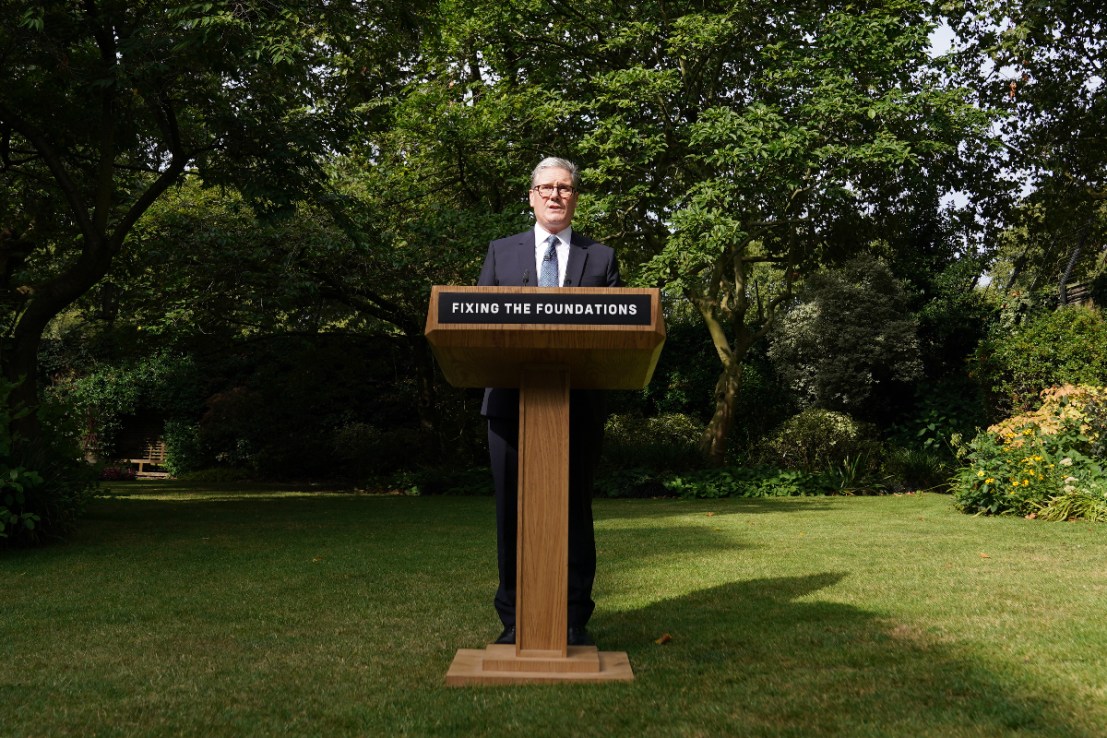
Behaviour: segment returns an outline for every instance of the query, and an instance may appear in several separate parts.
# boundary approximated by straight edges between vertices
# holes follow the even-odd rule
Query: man
[[[541,161],[532,173],[529,201],[536,220],[535,228],[491,243],[478,282],[480,286],[518,286],[607,287],[622,286],[613,250],[572,230],[571,223],[579,198],[580,179],[577,167],[568,160],[550,157]],[[591,596],[596,568],[596,553],[591,503],[593,480],[603,435],[605,412],[602,392],[575,390],[570,392],[568,567],[568,645],[594,645],[585,627],[595,607]],[[504,628],[496,643],[515,644],[515,614],[519,395],[517,390],[489,388],[485,393],[481,414],[487,418],[489,448],[496,498],[499,584],[494,602]]]

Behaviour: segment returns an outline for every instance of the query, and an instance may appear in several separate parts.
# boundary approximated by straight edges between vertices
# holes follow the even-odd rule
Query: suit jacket
[[[534,230],[530,230],[491,242],[478,281],[478,286],[537,286]],[[563,287],[617,287],[622,285],[614,250],[573,230],[571,237]],[[513,418],[518,416],[518,390],[489,388],[485,393],[481,414],[486,417]],[[602,415],[602,396],[596,391],[573,391],[571,401],[575,405],[595,406],[596,411]]]

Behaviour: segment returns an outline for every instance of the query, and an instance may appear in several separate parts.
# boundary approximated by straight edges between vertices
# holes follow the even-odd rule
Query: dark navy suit
[[[594,609],[592,591],[596,567],[596,553],[591,503],[593,480],[602,442],[606,410],[602,390],[572,390],[570,394],[569,466],[568,625],[572,628],[584,628]],[[505,627],[515,625],[515,603],[517,534],[518,421],[518,389],[488,388],[485,393],[481,413],[488,421],[488,440],[496,498],[499,584],[495,598],[495,607]],[[534,230],[491,242],[478,282],[479,286],[537,286]],[[613,249],[572,231],[563,287],[613,287],[622,285]]]

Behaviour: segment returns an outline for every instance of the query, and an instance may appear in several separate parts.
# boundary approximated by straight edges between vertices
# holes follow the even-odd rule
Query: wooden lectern
[[[610,288],[452,287],[434,286],[432,290],[425,333],[447,381],[458,387],[520,388],[518,535],[515,646],[491,644],[484,649],[459,649],[446,676],[447,685],[572,681],[630,681],[634,676],[625,652],[601,652],[595,647],[567,646],[569,389],[640,389],[648,384],[666,338],[658,289]]]

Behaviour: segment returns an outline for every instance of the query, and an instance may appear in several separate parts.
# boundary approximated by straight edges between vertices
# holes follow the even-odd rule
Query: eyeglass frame
[[[556,195],[567,198],[579,194],[579,188],[571,185],[557,184],[545,183],[547,184],[535,185],[529,189],[544,199],[548,199]],[[542,188],[551,188],[549,194],[542,194]]]

